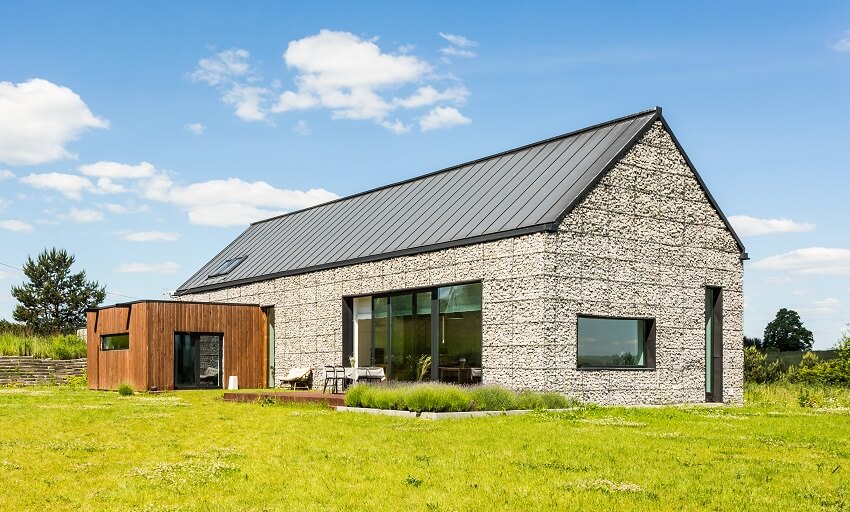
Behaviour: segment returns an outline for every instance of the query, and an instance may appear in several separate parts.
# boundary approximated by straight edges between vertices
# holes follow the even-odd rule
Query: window
[[[655,338],[654,319],[634,319],[591,317],[578,317],[578,336],[577,367],[582,368],[655,368]]]
[[[482,283],[469,283],[435,288],[401,291],[388,294],[353,298],[350,304],[352,315],[350,320],[352,327],[346,341],[348,348],[344,352],[352,354],[356,366],[376,366],[384,368],[389,380],[435,380],[463,383],[481,382],[482,376],[482,298]]]
[[[101,350],[105,351],[110,350],[125,350],[129,349],[129,333],[125,333],[121,334],[101,335]]]
[[[245,260],[248,256],[239,256],[241,257],[232,258],[227,260],[218,266],[213,272],[208,275],[208,279],[209,278],[217,277],[225,275],[229,273]]]

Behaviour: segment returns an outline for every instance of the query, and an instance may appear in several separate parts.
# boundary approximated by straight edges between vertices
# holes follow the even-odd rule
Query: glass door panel
[[[431,293],[427,292],[414,294],[395,295],[390,297],[391,361],[391,380],[412,381],[424,379],[429,379],[430,367],[426,358],[431,354],[430,311]]]
[[[198,388],[221,388],[221,337],[216,335],[193,335],[192,338],[197,338],[198,353],[199,361],[199,369]]]
[[[198,369],[195,364],[199,362],[198,353],[198,346],[195,339],[189,334],[175,334],[174,339],[175,343],[174,350],[175,371],[174,380],[174,384],[176,388],[196,387],[198,382]]]
[[[441,381],[468,383],[480,380],[481,372],[482,330],[481,299],[481,283],[444,287],[438,289],[439,309],[439,377]]]
[[[210,334],[174,333],[174,388],[220,388],[222,383],[222,335]]]
[[[388,344],[389,324],[389,301],[387,297],[374,297],[373,302],[372,352],[371,362],[371,366],[383,367],[389,378],[389,348]]]

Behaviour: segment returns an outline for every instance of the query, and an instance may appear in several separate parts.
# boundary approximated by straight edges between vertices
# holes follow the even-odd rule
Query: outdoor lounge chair
[[[309,381],[312,375],[312,368],[307,367],[303,368],[292,368],[284,378],[280,380],[281,386],[288,384],[291,389],[298,389],[300,385],[304,389],[309,389]]]

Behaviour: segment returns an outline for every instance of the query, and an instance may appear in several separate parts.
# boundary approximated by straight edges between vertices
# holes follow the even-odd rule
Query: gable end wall
[[[742,402],[743,384],[742,322],[743,310],[743,269],[738,246],[660,121],[655,124],[563,221],[555,238],[553,251],[559,291],[553,307],[556,336],[565,346],[567,361],[557,380],[566,383],[563,392],[598,403],[671,403],[704,401],[705,343],[705,286],[720,286],[723,290],[723,401]],[[653,317],[656,321],[656,367],[655,371],[576,370],[576,321],[580,314],[625,317]]]

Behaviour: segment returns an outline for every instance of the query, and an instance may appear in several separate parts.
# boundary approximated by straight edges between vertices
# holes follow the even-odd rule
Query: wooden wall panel
[[[228,376],[237,375],[241,388],[254,388],[267,386],[265,315],[258,306],[178,302],[145,301],[132,304],[129,308],[125,305],[104,308],[88,314],[89,387],[97,389],[114,389],[124,381],[137,389],[156,389],[165,390],[174,389],[174,332],[185,332],[219,334],[223,336],[223,367],[222,384],[226,385]],[[128,332],[128,310],[130,314],[129,322],[130,350],[100,351],[100,335]]]
[[[111,307],[87,313],[88,382],[92,389],[116,389],[121,383],[127,383],[135,389],[147,389],[148,383],[145,370],[147,365],[147,340],[144,332],[138,329],[144,324],[144,304],[135,304],[131,307]],[[100,338],[104,335],[129,333],[129,349],[100,351]]]

